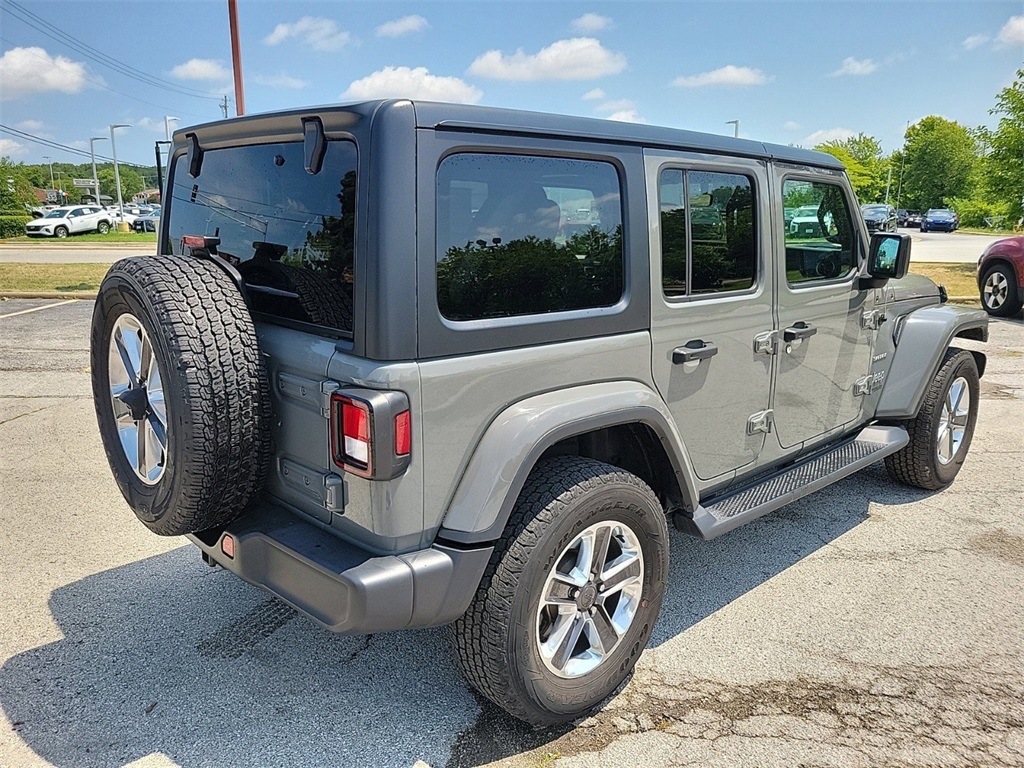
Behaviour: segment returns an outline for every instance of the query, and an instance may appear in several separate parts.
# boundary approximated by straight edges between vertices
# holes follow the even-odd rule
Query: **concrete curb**
[[[78,291],[32,291],[0,290],[0,299],[94,299],[98,296],[96,292]]]

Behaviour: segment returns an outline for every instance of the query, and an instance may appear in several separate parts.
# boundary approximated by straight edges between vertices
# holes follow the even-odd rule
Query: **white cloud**
[[[610,18],[594,13],[586,13],[581,16],[573,20],[570,24],[571,29],[575,32],[586,34],[590,34],[598,32],[611,26],[612,21]]]
[[[481,91],[456,77],[433,76],[425,67],[410,68],[403,66],[398,67],[388,66],[352,83],[340,97],[347,99],[398,98],[414,98],[472,104],[479,102],[483,95]]]
[[[482,77],[511,81],[570,80],[588,80],[622,72],[626,66],[626,56],[605,49],[597,39],[583,37],[556,41],[535,54],[527,54],[521,49],[508,56],[497,50],[491,50],[477,58],[469,68],[469,73]]]
[[[31,132],[37,132],[41,130],[45,127],[45,124],[41,121],[33,119],[28,119],[17,123],[16,122],[15,127],[21,130]]]
[[[1024,15],[1011,17],[1001,29],[997,37],[997,44],[1001,47],[1020,46],[1024,45]]]
[[[273,88],[294,89],[300,89],[304,88],[309,84],[305,81],[282,72],[275,75],[255,75],[252,80],[257,84]]]
[[[871,59],[857,59],[854,57],[847,57],[843,61],[839,69],[831,73],[831,76],[861,76],[870,74],[874,72],[878,69],[878,65]]]
[[[784,123],[783,128],[788,131],[796,131],[800,130],[802,126],[798,123],[791,120]]]
[[[276,45],[290,38],[299,38],[315,50],[322,51],[331,51],[339,49],[353,41],[350,33],[339,29],[336,22],[328,18],[306,16],[293,23],[282,23],[277,25],[271,33],[264,38],[264,43],[270,45]]]
[[[627,111],[635,108],[635,104],[632,100],[626,99],[619,99],[617,100],[610,100],[605,102],[598,106],[596,111],[610,113]]]
[[[751,86],[764,84],[770,79],[761,70],[747,67],[740,67],[732,65],[727,65],[718,69],[690,76],[679,76],[671,84],[678,87],[733,86]]]
[[[14,158],[26,154],[26,149],[24,145],[12,139],[0,138],[0,156]]]
[[[963,40],[962,44],[963,48],[969,51],[979,47],[989,42],[991,38],[985,34],[976,34],[970,36]]]
[[[856,135],[855,132],[847,128],[838,127],[836,128],[818,130],[810,134],[803,139],[801,143],[803,145],[812,147],[821,143],[832,141],[842,141]]]
[[[606,116],[607,120],[635,123],[644,123],[646,122],[638,113],[636,109],[628,109],[624,110],[618,111]]]
[[[85,64],[60,56],[52,56],[41,47],[16,47],[5,52],[0,59],[0,99],[7,100],[30,94],[51,91],[73,94],[82,91],[87,85]]]
[[[171,71],[171,75],[179,79],[207,81],[214,80],[231,80],[232,72],[224,66],[222,62],[212,59],[201,59],[195,58],[176,66]]]
[[[602,89],[598,88],[594,88],[585,93],[582,97],[583,100],[598,100],[606,98],[606,94]]]
[[[377,27],[375,31],[377,36],[382,37],[399,37],[424,30],[430,25],[424,17],[417,15],[409,15],[385,23]]]

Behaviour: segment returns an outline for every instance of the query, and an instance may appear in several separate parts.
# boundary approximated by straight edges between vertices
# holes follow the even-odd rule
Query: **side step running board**
[[[692,518],[676,515],[676,526],[703,539],[711,539],[829,485],[899,450],[910,441],[906,431],[899,427],[870,426],[864,429],[853,439],[799,462],[742,489],[712,500],[708,506],[698,506]]]

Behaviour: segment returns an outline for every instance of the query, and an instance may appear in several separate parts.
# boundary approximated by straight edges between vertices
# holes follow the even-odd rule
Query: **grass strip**
[[[66,292],[85,291],[97,291],[102,280],[111,265],[103,263],[72,263],[68,264],[28,263],[15,262],[5,263],[0,262],[0,291]]]
[[[937,284],[945,286],[947,293],[950,297],[978,297],[979,292],[976,280],[976,264],[970,263],[965,264],[955,263],[911,262],[909,271],[929,278]]]

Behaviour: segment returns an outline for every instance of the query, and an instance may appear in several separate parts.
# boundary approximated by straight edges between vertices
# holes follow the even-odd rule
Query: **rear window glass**
[[[440,311],[449,320],[470,320],[528,315],[613,306],[623,294],[623,245],[620,183],[615,167],[607,162],[519,155],[455,154],[442,161],[437,175],[437,298]]]
[[[352,313],[356,176],[356,146],[351,141],[330,141],[327,146],[321,171],[314,175],[305,170],[302,142],[246,146],[205,151],[198,178],[190,177],[187,155],[179,156],[173,168],[167,248],[174,253],[181,253],[181,238],[188,235],[219,236],[218,253],[236,266],[246,282],[251,309],[268,315],[349,332],[353,331]]]

